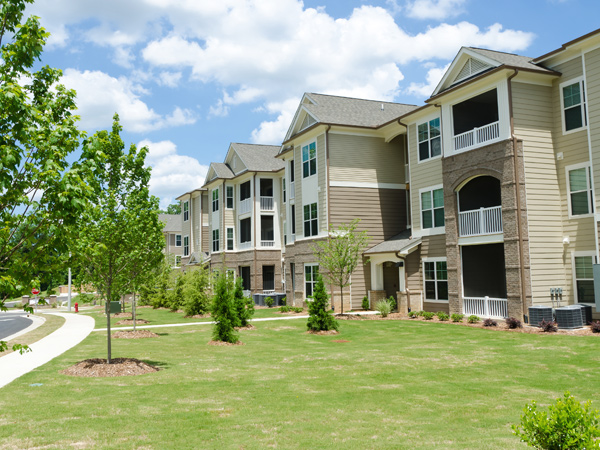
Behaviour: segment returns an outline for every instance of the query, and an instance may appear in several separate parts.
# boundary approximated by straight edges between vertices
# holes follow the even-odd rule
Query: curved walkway
[[[0,357],[0,388],[6,385],[21,376],[46,363],[78,344],[91,333],[95,325],[94,319],[86,315],[58,313],[48,313],[60,316],[65,318],[65,322],[62,327],[35,343],[29,346],[33,351],[21,355],[18,351]]]

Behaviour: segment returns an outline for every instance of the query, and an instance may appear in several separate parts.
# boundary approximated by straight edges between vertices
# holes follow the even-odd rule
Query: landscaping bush
[[[486,318],[483,322],[483,326],[486,327],[495,327],[498,325],[496,321],[490,318]]]
[[[425,320],[432,320],[435,315],[435,313],[426,311],[422,311],[421,314],[422,318],[423,316]]]
[[[478,316],[474,315],[470,315],[467,320],[467,322],[471,324],[477,323],[481,320],[480,319]]]
[[[544,332],[556,332],[558,329],[555,322],[542,320],[542,321],[538,323],[538,325],[542,330]]]
[[[266,297],[264,301],[265,301],[265,305],[270,308],[272,307],[274,303],[274,299],[270,297]]]
[[[380,313],[382,317],[387,317],[391,311],[392,310],[392,306],[389,300],[388,300],[382,299],[384,300],[379,300],[376,304],[376,310]]]
[[[279,308],[279,312],[283,313],[290,312],[291,309],[292,308],[285,305]]]
[[[391,311],[389,312],[395,311],[397,306],[396,300],[395,300],[393,296],[390,296],[388,299],[389,304],[390,302]]]
[[[362,309],[365,310],[369,310],[370,308],[369,300],[367,296],[364,296],[362,302]]]
[[[308,302],[309,316],[307,326],[308,330],[313,331],[319,331],[338,330],[338,322],[333,316],[329,306],[328,296],[326,292],[322,277],[318,274],[317,282],[314,289],[312,301]]]
[[[508,317],[510,318],[505,319],[506,324],[510,330],[511,329],[522,328],[522,324],[521,321],[513,317]]]
[[[282,306],[286,306],[287,304],[287,297],[283,297],[281,300]]]
[[[303,312],[303,308],[301,307],[291,307],[291,310],[296,313],[301,313]]]
[[[214,294],[211,313],[216,323],[214,327],[213,336],[213,340],[232,343],[236,343],[238,339],[237,333],[235,332],[234,327],[238,320],[234,304],[233,293],[233,286],[231,281],[225,273],[220,273],[216,278],[214,285]]]
[[[512,425],[513,433],[529,446],[544,450],[565,449],[569,450],[600,448],[600,442],[596,439],[600,438],[600,430],[599,426],[600,416],[598,410],[591,409],[591,401],[587,401],[583,406],[567,391],[562,398],[558,398],[554,404],[549,406],[548,411],[539,411],[535,401],[525,406],[523,415],[519,426]]]
[[[408,313],[408,317],[412,319],[415,319],[419,317],[419,312],[415,311],[411,311]]]
[[[207,269],[203,269],[193,270],[185,273],[183,277],[184,286],[182,290],[183,300],[182,308],[186,316],[203,315],[210,312],[210,297],[208,293],[210,286],[210,277]]]
[[[591,331],[594,333],[600,333],[600,321],[593,321],[590,323]]]
[[[242,327],[247,326],[255,311],[254,302],[251,298],[244,297],[242,279],[238,277],[235,282],[234,295],[233,293],[234,301],[233,299],[236,316],[235,326]]]
[[[437,316],[440,321],[448,321],[449,317],[450,316],[446,313],[442,311],[436,313]]]
[[[462,322],[463,318],[464,318],[464,314],[454,313],[451,316],[452,321],[455,322]]]

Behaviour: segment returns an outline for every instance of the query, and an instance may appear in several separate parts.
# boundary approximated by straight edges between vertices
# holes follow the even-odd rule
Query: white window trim
[[[565,167],[565,176],[567,192],[568,214],[569,219],[578,219],[592,217],[594,216],[594,205],[593,192],[591,184],[590,164],[589,162],[580,163],[568,166]],[[590,212],[588,214],[572,215],[571,194],[569,175],[569,171],[580,169],[583,168],[587,168],[586,174],[586,178],[588,183],[588,191],[590,195],[588,195],[588,207]]]
[[[219,199],[220,201],[219,194],[219,188],[216,188],[211,191],[211,208],[213,213],[215,213],[219,211]],[[214,193],[217,192],[216,199],[215,198]],[[215,210],[215,201],[217,206]]]
[[[301,167],[300,171],[301,179],[308,179],[314,176],[318,176],[318,151],[317,140],[313,139],[304,144],[300,145],[300,157]],[[313,142],[315,145],[315,173],[311,175],[304,177],[304,172],[303,168],[304,164],[303,155],[303,147],[309,147]],[[308,163],[311,161],[309,157]],[[310,163],[309,163],[309,167],[310,167]]]
[[[578,76],[580,77],[573,78],[567,81],[560,83],[559,87],[560,103],[561,107],[560,112],[561,116],[562,130],[563,135],[565,135],[584,130],[586,130],[588,127],[589,118],[587,116],[587,85],[581,86],[581,84],[584,80],[584,76]],[[581,107],[582,111],[582,118],[585,124],[581,127],[566,131],[564,108],[563,88],[576,83],[580,83],[580,88],[583,95],[582,103]]]
[[[422,201],[422,193],[426,192],[430,192],[441,189],[443,190],[443,184],[438,185],[432,186],[419,189],[419,206],[420,228],[420,235],[424,236],[429,235],[434,235],[441,234],[445,233],[445,218],[444,221],[444,226],[438,227],[423,228],[423,221],[422,214],[423,210]],[[444,214],[446,207],[444,203]],[[433,215],[432,218],[433,221]]]
[[[234,209],[235,205],[235,189],[233,185],[228,185],[226,186],[225,187],[225,208],[226,210],[230,210]],[[232,200],[232,206],[228,208],[227,203],[229,198],[233,199]],[[232,192],[232,196],[230,198],[227,194],[227,192],[230,188]]]
[[[180,234],[175,234],[175,247],[182,247],[183,242],[182,235]],[[178,246],[177,243],[177,238],[179,235],[179,240],[180,244]]]
[[[228,251],[235,251],[235,240],[236,242],[235,235],[235,231],[234,227],[226,227],[225,246],[225,250]],[[232,238],[233,245],[231,250],[228,249],[228,240],[229,242],[228,231],[231,230],[232,230]]]
[[[422,259],[422,263],[421,267],[423,284],[422,286],[423,290],[423,302],[432,303],[438,303],[445,304],[449,303],[449,299],[447,300],[438,300],[440,299],[432,300],[426,298],[426,285],[425,270],[425,266],[424,268],[426,262],[446,262],[447,265],[447,257],[426,257]],[[440,281],[444,281],[444,280],[437,280],[437,271],[436,273],[436,278],[435,282]],[[437,283],[436,285],[436,295],[437,293]],[[448,278],[445,281],[448,282]]]
[[[580,257],[589,256],[593,257],[593,264],[596,264],[596,251],[575,251],[571,253],[572,273],[572,285],[573,295],[572,295],[575,304],[580,304],[595,305],[595,303],[580,303],[578,298],[577,287],[577,282],[575,264],[575,257]]]
[[[183,202],[182,210],[183,218],[183,220],[184,222],[189,221],[189,201],[187,200]],[[187,205],[187,209],[186,207]]]
[[[302,236],[305,238],[310,239],[314,239],[320,236],[321,234],[319,216],[319,204],[318,200],[315,202],[309,203],[308,206],[309,206],[313,204],[317,204],[317,218],[316,216],[317,224],[317,234],[315,235],[306,236],[304,233],[304,227],[305,223],[304,214],[304,206],[307,206],[307,205],[302,204]],[[297,228],[297,224],[296,227],[296,232],[298,231]]]
[[[184,257],[188,257],[190,256],[189,239],[189,235],[185,235],[183,238],[183,255]],[[186,244],[186,239],[187,241],[187,247]],[[187,249],[187,253],[186,251]]]
[[[220,252],[221,247],[220,244],[221,239],[220,238],[220,234],[219,229],[213,229],[211,232],[211,253],[216,253]],[[218,235],[218,238],[219,239],[215,240],[214,236],[215,236],[215,231],[216,231]],[[214,246],[215,242],[216,241],[218,245],[217,246],[217,250],[214,250]]]
[[[304,266],[303,278],[304,278],[303,282],[304,290],[303,288],[304,294],[304,298],[308,300],[306,285],[307,285],[306,276],[306,268],[309,267],[319,267],[319,263],[305,263]],[[316,285],[316,280],[310,281],[313,285],[313,295],[314,293],[314,289]],[[313,275],[314,277],[314,273],[311,272]]]
[[[287,202],[287,194],[286,181],[286,177],[283,177],[282,180],[282,200],[285,205]]]
[[[417,164],[422,164],[442,158],[444,151],[443,140],[443,136],[441,119],[440,115],[432,115],[420,121],[415,123],[416,141],[416,154]],[[437,118],[440,118],[440,148],[441,150],[440,155],[432,157],[422,160],[420,158],[419,140],[419,136],[418,127],[425,123],[429,124],[429,122]],[[429,137],[429,142],[431,139]]]

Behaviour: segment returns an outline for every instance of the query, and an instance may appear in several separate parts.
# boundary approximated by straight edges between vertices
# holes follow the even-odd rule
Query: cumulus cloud
[[[407,16],[418,19],[432,19],[441,21],[450,17],[454,17],[464,12],[463,6],[466,0],[415,0],[408,2],[405,9]]]
[[[430,67],[426,75],[426,83],[419,83],[411,82],[409,86],[406,90],[408,94],[417,96],[422,97],[429,97],[437,86],[450,64],[443,67]]]
[[[203,185],[208,171],[208,166],[200,164],[198,160],[192,157],[178,154],[176,144],[171,141],[167,141],[154,142],[147,140],[143,140],[138,143],[138,148],[143,147],[148,147],[149,151],[146,162],[152,167],[152,172],[149,186],[151,193],[161,199],[160,206],[164,209],[173,202],[175,198],[185,192]]]
[[[166,116],[161,116],[140,99],[140,95],[147,93],[143,87],[132,82],[125,77],[116,78],[100,71],[80,71],[73,69],[67,69],[61,81],[66,87],[77,90],[77,99],[78,113],[81,117],[81,125],[83,129],[92,130],[109,127],[115,112],[119,114],[121,122],[125,130],[135,132],[145,132],[172,126],[176,126],[194,123],[196,119],[191,111],[176,107],[172,113]]]

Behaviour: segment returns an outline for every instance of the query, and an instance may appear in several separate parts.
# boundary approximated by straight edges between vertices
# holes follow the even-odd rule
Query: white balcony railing
[[[485,208],[481,208],[478,210],[459,212],[459,236],[463,237],[502,233],[503,231],[501,206],[494,206],[496,207]]]
[[[290,234],[292,235],[288,235],[287,245],[288,244],[294,244],[296,239],[296,238],[295,234]]]
[[[252,248],[252,244],[251,241],[247,241],[249,242],[243,242],[239,243],[238,248],[240,250],[247,250]]]
[[[260,199],[260,205],[261,211],[273,211],[274,209],[274,204],[273,197],[261,196]]]
[[[294,199],[295,197],[295,182],[291,182],[290,184],[290,188],[289,197],[290,199]]]
[[[275,245],[275,241],[273,240],[261,240],[261,246],[264,247],[274,247]]]
[[[239,208],[239,214],[243,214],[248,213],[251,211],[252,206],[252,202],[251,198],[247,198],[245,199],[240,201]]]
[[[463,297],[463,310],[465,315],[476,315],[480,317],[500,318],[504,318],[508,317],[508,308],[507,299],[486,297]]]
[[[492,140],[499,138],[499,122],[500,121],[488,124],[482,127],[473,129],[455,136],[454,137],[454,150],[459,151],[466,150]]]

